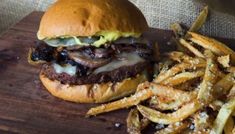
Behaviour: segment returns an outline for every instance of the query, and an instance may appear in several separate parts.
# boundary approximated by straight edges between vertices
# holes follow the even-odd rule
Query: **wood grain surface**
[[[38,75],[40,68],[32,66],[27,63],[27,55],[29,47],[35,45],[36,39],[36,34],[42,14],[42,12],[33,12],[0,36],[0,133],[6,133],[43,134],[103,134],[107,133],[112,134],[126,134],[126,126],[125,122],[128,111],[128,109],[120,110],[95,117],[87,118],[84,116],[88,109],[96,105],[92,104],[77,104],[64,101],[50,95],[44,88],[39,80]],[[169,31],[154,29],[150,29],[150,31],[144,35],[152,41],[158,41],[160,45],[161,51],[173,50],[175,47],[168,41],[173,34]],[[235,41],[231,39],[221,39],[222,41],[232,45]],[[153,130],[148,129],[145,133],[153,133]]]

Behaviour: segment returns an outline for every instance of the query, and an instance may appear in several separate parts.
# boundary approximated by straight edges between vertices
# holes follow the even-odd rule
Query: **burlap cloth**
[[[170,24],[177,22],[181,22],[189,26],[196,17],[203,6],[194,2],[191,0],[130,0],[138,7],[139,7],[144,14],[150,26],[153,27],[165,29],[169,29]],[[20,20],[20,19],[34,10],[38,10],[43,11],[51,4],[56,0],[0,0],[0,32],[4,31],[10,26]],[[229,38],[235,38],[235,17],[221,13],[216,12],[212,11],[211,16],[210,15],[209,20],[203,28],[201,32],[210,35]]]

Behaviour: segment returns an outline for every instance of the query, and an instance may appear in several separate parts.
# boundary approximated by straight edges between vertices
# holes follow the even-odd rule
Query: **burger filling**
[[[33,62],[44,61],[48,64],[44,64],[42,68],[42,74],[51,79],[52,80],[57,80],[64,84],[74,84],[78,85],[98,83],[115,82],[119,82],[127,78],[135,77],[137,75],[143,72],[149,65],[152,59],[151,54],[152,56],[151,45],[146,45],[146,41],[140,38],[122,38],[112,42],[98,47],[97,46],[87,45],[95,42],[100,39],[93,37],[90,38],[77,38],[55,39],[52,40],[38,41],[37,47],[32,50],[32,52],[29,57]],[[76,45],[80,42],[80,43],[84,45]]]

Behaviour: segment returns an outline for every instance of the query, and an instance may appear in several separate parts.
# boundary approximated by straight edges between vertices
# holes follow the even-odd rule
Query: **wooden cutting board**
[[[125,122],[128,111],[127,109],[117,111],[90,118],[85,118],[84,116],[88,109],[96,105],[92,104],[77,104],[64,101],[50,95],[44,88],[39,80],[38,76],[40,69],[39,67],[33,67],[27,63],[27,54],[29,47],[35,45],[36,38],[36,34],[42,14],[42,12],[33,12],[0,36],[0,133],[22,133],[35,134],[39,133],[44,134],[58,134],[62,133],[71,134],[103,134],[108,133],[112,134],[121,133],[121,134],[126,133],[126,126]],[[169,31],[157,29],[150,29],[150,31],[144,35],[152,41],[158,41],[160,45],[161,51],[165,51],[176,48],[168,41],[173,34]],[[232,45],[235,41],[231,39],[221,39],[222,41]],[[153,133],[153,130],[149,130],[145,133]]]

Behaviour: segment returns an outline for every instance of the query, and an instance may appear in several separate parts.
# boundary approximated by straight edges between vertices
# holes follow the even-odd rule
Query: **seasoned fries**
[[[212,91],[213,93],[213,85],[214,85],[216,81],[218,76],[217,77],[217,72],[218,68],[216,64],[215,65],[214,56],[210,51],[206,51],[207,54],[205,55],[208,55],[207,63],[207,67],[206,68],[204,77],[202,83],[201,82],[198,95],[198,99],[203,103],[204,103],[208,104],[211,101],[213,100]]]
[[[227,121],[224,127],[224,133],[227,134],[233,134],[233,131],[232,133],[234,126],[234,121],[232,117],[233,116],[230,116]]]
[[[216,55],[220,56],[227,55],[231,55],[232,62],[234,63],[235,61],[235,52],[227,46],[224,44],[214,39],[200,35],[196,33],[188,32],[189,35],[193,37],[190,38],[190,40],[198,45],[199,45],[204,48],[210,50],[216,54]]]
[[[183,107],[172,113],[168,114],[162,113],[153,109],[149,108],[145,106],[139,105],[137,107],[140,112],[143,116],[147,118],[153,122],[161,124],[170,124],[182,121],[199,110],[202,106],[200,102],[196,100],[193,100],[193,101],[189,103],[184,105]]]
[[[217,61],[225,68],[231,67],[230,66],[230,55],[224,55],[226,56],[221,56],[217,58]]]
[[[190,123],[187,121],[181,121],[183,122],[178,122],[171,124],[167,127],[161,130],[156,132],[155,134],[177,134],[181,132],[183,130],[189,127]]]
[[[225,104],[223,105],[218,114],[214,122],[213,127],[211,131],[212,134],[221,134],[226,123],[228,118],[229,118],[233,111],[234,111],[235,107],[235,98],[232,99]]]
[[[208,6],[206,6],[201,12],[190,28],[189,31],[192,32],[196,32],[202,27],[206,20],[208,15]]]
[[[185,71],[187,69],[194,69],[194,70],[198,68],[205,67],[205,63],[204,62],[202,63],[198,60],[197,59],[192,61],[191,60],[192,64],[188,63],[181,63],[177,64],[170,69],[166,71],[162,72],[159,73],[161,74],[157,75],[159,76],[155,78],[154,82],[159,83],[163,82],[163,81],[172,76],[173,76],[178,73],[181,72]]]
[[[119,109],[126,108],[139,104],[140,102],[146,100],[152,96],[153,94],[153,92],[151,90],[147,89],[142,89],[144,90],[140,90],[133,95],[127,98],[124,98],[118,101],[113,102],[106,104],[93,108],[92,108],[87,112],[87,116],[95,115],[103,113],[108,112]]]
[[[197,78],[202,77],[204,74],[204,70],[197,70],[199,71],[189,72],[183,72],[174,76],[170,78],[169,78],[161,83],[161,84],[165,85],[176,86],[181,84],[187,81]]]
[[[137,109],[132,109],[129,113],[127,119],[127,123],[128,133],[133,134],[140,134],[141,132],[141,124],[138,111]]]
[[[205,58],[203,54],[197,49],[188,42],[185,40],[181,38],[179,41],[182,45],[190,51],[196,56],[201,58]]]
[[[176,37],[178,38],[182,37],[186,34],[184,29],[182,28],[180,24],[176,23],[175,23],[171,25],[171,29],[172,29]]]
[[[87,114],[89,116],[107,112],[123,108],[134,107],[129,113],[127,119],[127,131],[131,134],[138,134],[150,124],[156,124],[162,126],[154,134],[200,134],[235,134],[235,122],[234,124],[235,115],[235,52],[224,44],[214,39],[195,33],[197,31],[202,27],[208,15],[208,7],[205,7],[191,27],[188,32],[177,23],[173,24],[171,27],[175,35],[174,39],[177,45],[177,50],[164,54],[164,59],[154,66],[154,78],[152,82],[146,82],[138,86],[135,94],[129,97],[96,107],[89,110]]]

